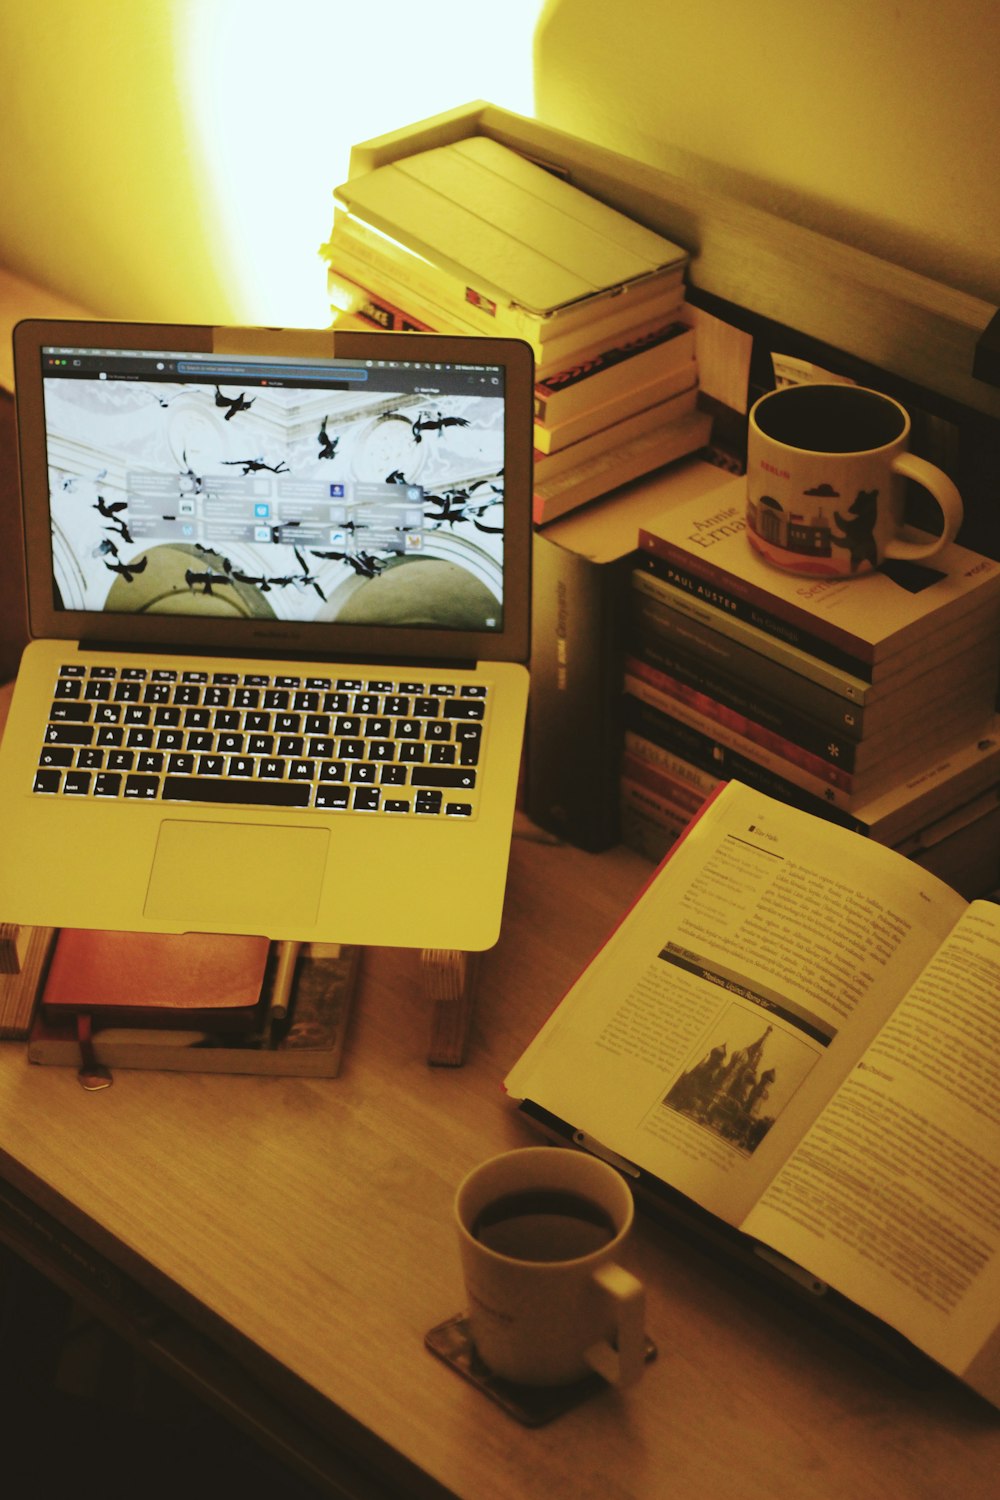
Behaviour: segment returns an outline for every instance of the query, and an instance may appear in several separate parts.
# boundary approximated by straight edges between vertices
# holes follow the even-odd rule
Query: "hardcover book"
[[[595,852],[611,846],[618,838],[618,773],[621,745],[625,598],[640,525],[662,507],[665,489],[682,499],[726,483],[727,475],[695,460],[671,469],[668,483],[660,476],[649,476],[608,495],[591,506],[566,515],[534,535],[532,607],[531,698],[527,730],[526,812],[536,823],[581,848]]]
[[[95,1064],[111,1069],[288,1076],[335,1077],[340,1070],[352,1005],[357,990],[362,950],[355,946],[309,942],[298,955],[286,1018],[279,1025],[271,1020],[269,1002],[275,975],[275,954],[270,955],[263,990],[263,1005],[252,1030],[237,1033],[204,1029],[171,1030],[153,1026],[101,1025],[94,1030],[89,1045]],[[72,1019],[49,1019],[39,1008],[30,1031],[27,1052],[30,1063],[80,1068],[83,1055]]]
[[[1000,1051],[990,1040],[1000,985],[1000,905],[967,901],[918,865],[874,842],[730,782],[707,804],[506,1078],[507,1094],[546,1132],[581,1145],[619,1166],[643,1197],[754,1260],[778,1267],[817,1301],[848,1303],[1000,1405],[1000,1227],[992,1190],[1000,1168]]]
[[[119,1025],[155,1024],[159,1028],[205,1028],[217,1031],[251,1030],[258,1018],[270,944],[266,938],[200,933],[166,934],[63,928],[58,933],[41,996],[41,1011],[52,1022],[87,1016],[96,1025],[112,1022]]]

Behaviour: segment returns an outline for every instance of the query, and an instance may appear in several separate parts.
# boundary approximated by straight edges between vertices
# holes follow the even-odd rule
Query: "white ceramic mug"
[[[530,1147],[505,1153],[474,1168],[457,1189],[455,1208],[471,1335],[479,1356],[492,1373],[522,1385],[549,1386],[571,1383],[596,1370],[614,1385],[627,1386],[638,1379],[645,1365],[644,1294],[641,1283],[616,1262],[633,1220],[632,1193],[616,1171],[599,1160],[564,1147]]]
[[[952,481],[937,467],[908,451],[910,417],[902,405],[881,392],[846,384],[808,383],[770,391],[755,402],[749,417],[747,480],[747,538],[765,559],[784,570],[821,578],[852,578],[872,571],[888,559],[920,561],[931,559],[953,540],[964,517],[961,496]],[[918,543],[901,536],[907,479],[916,481],[934,496],[943,518],[941,534]]]

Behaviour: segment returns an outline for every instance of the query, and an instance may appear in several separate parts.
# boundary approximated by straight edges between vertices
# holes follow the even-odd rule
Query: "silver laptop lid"
[[[15,329],[14,348],[30,625],[32,636],[333,659],[526,660],[529,647],[533,363],[530,348],[521,341],[492,338],[28,320]]]

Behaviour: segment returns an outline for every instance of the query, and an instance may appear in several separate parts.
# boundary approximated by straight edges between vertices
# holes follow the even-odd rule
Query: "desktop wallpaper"
[[[70,610],[249,616],[306,622],[357,618],[371,624],[400,622],[482,629],[502,624],[503,500],[503,401],[492,396],[178,382],[46,378],[45,395],[53,556],[59,605]]]

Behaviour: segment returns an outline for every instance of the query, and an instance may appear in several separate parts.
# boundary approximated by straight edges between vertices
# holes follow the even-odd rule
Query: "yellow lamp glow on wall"
[[[144,319],[326,325],[330,319],[319,246],[330,235],[333,188],[347,176],[350,144],[482,97],[519,113],[532,113],[532,36],[541,0],[364,0],[158,0],[151,5],[122,0],[7,1],[0,9],[0,55],[5,77],[5,150],[0,157],[0,267],[61,294],[100,315]]]
[[[269,0],[216,0],[215,4],[186,6],[178,36],[178,77],[190,112],[191,148],[198,155],[228,264],[233,267],[235,311],[261,322],[308,323],[328,320],[324,270],[316,249],[328,237],[332,216],[331,189],[346,176],[351,143],[481,97],[530,113],[531,85],[531,35],[539,0],[469,5],[466,0],[415,5],[397,0],[370,0],[364,5],[303,0],[277,7]]]

